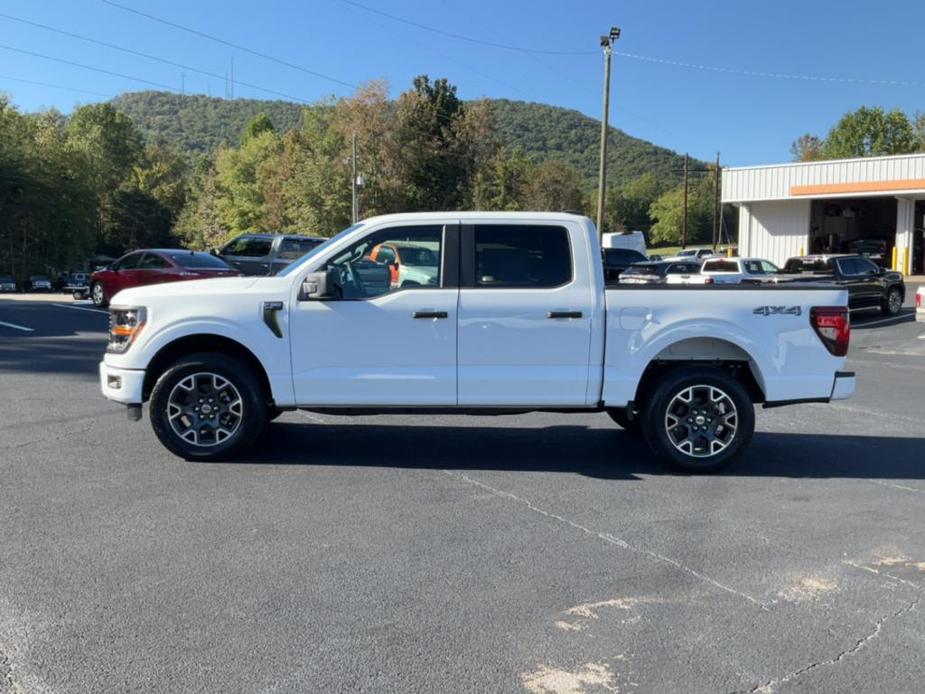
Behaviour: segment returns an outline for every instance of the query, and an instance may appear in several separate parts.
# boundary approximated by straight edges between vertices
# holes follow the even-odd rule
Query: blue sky
[[[338,80],[324,79],[129,13],[99,0],[0,0],[0,12],[132,49],[218,75],[213,78],[134,56],[0,17],[0,45],[124,74],[103,74],[0,47],[0,86],[23,111],[54,106],[68,113],[76,104],[101,100],[125,91],[163,88],[130,77],[194,93],[225,94],[224,75],[233,57],[236,79],[312,102],[329,95],[349,95],[352,85],[379,78],[388,79],[394,95],[407,88],[417,73],[450,78],[463,98],[500,97],[550,103],[600,117],[602,64],[597,38],[614,23],[623,29],[614,56],[611,124],[635,136],[708,160],[719,150],[726,165],[745,165],[789,160],[789,144],[804,131],[823,134],[844,112],[869,104],[913,112],[925,108],[925,80],[921,48],[925,26],[925,4],[918,0],[894,0],[890,3],[850,0],[637,0],[633,2],[578,0],[355,0],[364,5],[413,22],[488,42],[554,52],[589,52],[576,55],[536,54],[502,49],[445,36],[390,19],[339,0],[156,0],[112,0],[128,7],[225,39]],[[751,72],[796,75],[794,79],[686,67],[680,63]],[[235,96],[272,99],[271,95],[237,83]],[[840,82],[804,77],[848,78]],[[49,83],[56,88],[17,80]]]

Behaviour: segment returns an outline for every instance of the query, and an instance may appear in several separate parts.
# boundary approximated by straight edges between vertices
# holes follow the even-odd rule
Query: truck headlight
[[[146,309],[142,307],[130,307],[128,308],[113,308],[110,312],[110,320],[109,341],[107,347],[107,352],[117,354],[125,353],[146,324]]]

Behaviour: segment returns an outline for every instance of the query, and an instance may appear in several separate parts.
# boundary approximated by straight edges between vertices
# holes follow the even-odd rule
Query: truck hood
[[[142,286],[128,289],[118,292],[111,301],[112,306],[126,305],[131,306],[142,306],[166,300],[189,299],[194,300],[198,297],[208,296],[237,294],[248,290],[259,282],[263,283],[267,280],[279,280],[272,278],[251,277],[230,277],[203,279]]]

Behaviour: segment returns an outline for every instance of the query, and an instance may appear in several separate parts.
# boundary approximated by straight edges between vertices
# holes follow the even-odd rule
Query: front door
[[[373,228],[364,238],[328,259],[323,269],[329,269],[336,288],[336,299],[293,301],[290,324],[294,387],[297,403],[306,406],[453,406],[457,405],[456,378],[458,274],[458,227],[427,224]],[[377,245],[394,242],[433,249],[441,258],[441,263],[428,283],[393,284],[390,265],[374,261],[369,255]]]
[[[459,405],[483,406],[586,406],[591,337],[592,285],[589,259],[575,255],[566,226],[547,224],[481,223],[462,227],[462,270],[459,309]]]

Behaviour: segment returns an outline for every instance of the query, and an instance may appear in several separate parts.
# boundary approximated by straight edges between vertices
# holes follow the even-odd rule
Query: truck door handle
[[[413,312],[413,319],[448,319],[448,312],[444,311],[417,311]]]
[[[582,318],[582,311],[551,311],[546,314],[549,319],[580,318]]]

